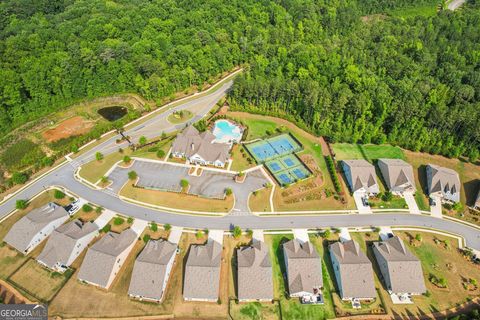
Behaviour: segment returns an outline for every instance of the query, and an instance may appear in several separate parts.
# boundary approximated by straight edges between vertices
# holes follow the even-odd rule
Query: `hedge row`
[[[325,156],[325,158],[328,170],[332,178],[332,179],[336,192],[340,194],[342,193],[342,188],[338,178],[334,162],[331,156],[329,155],[327,156]]]

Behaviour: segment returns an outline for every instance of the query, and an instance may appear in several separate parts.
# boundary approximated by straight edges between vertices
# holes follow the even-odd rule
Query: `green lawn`
[[[185,110],[180,111],[182,112],[175,112],[170,114],[167,118],[168,121],[173,124],[178,124],[183,123],[191,119],[194,115],[191,111]]]
[[[282,312],[282,319],[327,319],[334,318],[335,316],[333,303],[330,292],[332,283],[328,272],[326,270],[325,262],[322,259],[322,266],[324,285],[324,291],[323,289],[325,304],[323,305],[302,305],[297,298],[288,298],[286,286],[282,275],[285,271],[283,252],[281,245],[284,242],[292,239],[292,235],[272,235],[266,237],[271,245],[270,250],[273,271],[275,291],[280,301]],[[323,249],[317,248],[320,256],[323,257]]]
[[[370,144],[366,145],[356,144],[340,143],[336,143],[332,145],[336,156],[336,160],[359,159],[365,159],[369,161],[380,158],[389,158],[406,159],[403,150],[399,147],[388,145],[376,145]]]
[[[267,120],[251,119],[241,119],[240,121],[248,126],[248,134],[246,139],[247,141],[259,138],[263,138],[268,136],[267,132],[273,133],[277,132],[274,130],[279,126],[275,122]]]
[[[79,175],[83,178],[90,182],[94,184],[103,176],[107,173],[110,168],[117,162],[123,159],[124,155],[130,155],[131,152],[130,149],[124,149],[123,153],[117,152],[107,155],[101,161],[93,160],[90,162],[81,166],[81,170],[79,171]]]
[[[433,16],[437,14],[437,4],[423,4],[413,7],[409,7],[396,9],[388,11],[387,13],[392,16],[403,18],[411,18],[419,16],[428,17]]]
[[[379,209],[405,209],[408,207],[404,198],[398,196],[394,196],[391,201],[387,202],[379,198],[371,198],[370,197],[369,202],[372,208]]]

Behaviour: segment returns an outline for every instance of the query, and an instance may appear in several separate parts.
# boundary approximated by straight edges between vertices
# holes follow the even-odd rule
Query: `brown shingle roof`
[[[269,300],[273,299],[272,267],[267,246],[262,241],[254,241],[253,245],[243,247],[237,250],[238,276],[238,296],[239,300]]]
[[[47,205],[33,210],[16,222],[4,238],[4,241],[22,253],[26,251],[34,237],[44,228],[52,222],[60,219],[66,221],[69,215],[63,207],[53,203],[48,203]]]
[[[365,254],[360,248],[359,244],[352,240],[350,240],[343,243],[339,242],[335,242],[329,246],[330,254],[335,257],[339,268],[337,271],[341,278],[336,280],[340,290],[341,298],[376,298],[376,293],[372,266],[370,261]]]
[[[117,261],[117,257],[129,247],[137,239],[137,235],[132,229],[128,229],[119,234],[111,232],[109,232],[91,247],[88,250],[79,272],[78,277],[80,279],[106,288],[109,284],[108,282],[113,269]]]
[[[384,241],[374,243],[374,252],[378,262],[380,256],[386,260],[387,266],[387,274],[384,274],[384,279],[389,279],[387,286],[395,293],[424,293],[426,290],[421,264],[418,258],[409,251],[401,239],[397,235]]]
[[[192,245],[188,256],[185,268],[183,295],[185,299],[211,300],[213,301],[218,299],[219,293],[220,270],[222,247],[218,242],[212,240],[204,245]]]
[[[442,167],[432,164],[428,164],[426,169],[428,182],[427,180],[428,190],[429,194],[440,193],[445,196],[450,200],[458,202],[460,199],[460,194],[461,186],[459,176],[457,172],[453,170],[448,168]]]
[[[163,293],[163,284],[166,279],[167,266],[176,252],[177,245],[165,240],[150,240],[140,254],[136,260],[133,271],[128,293],[134,296],[138,296],[154,300],[161,300]]]
[[[48,240],[45,247],[37,259],[52,269],[58,263],[61,265],[66,265],[75,248],[75,246],[78,240],[98,230],[98,226],[94,223],[90,222],[84,223],[77,219],[57,228],[52,234]]]
[[[211,132],[207,131],[201,133],[192,126],[190,126],[178,135],[172,145],[172,153],[177,154],[182,154],[186,157],[189,158],[197,154],[205,160],[213,162],[218,160],[224,163],[228,160],[229,156],[230,145],[222,143],[214,143],[215,137]]]
[[[350,172],[345,172],[349,181],[350,186],[352,193],[360,189],[365,188],[366,192],[378,193],[379,189],[378,184],[376,178],[375,167],[370,163],[365,160],[362,159],[358,160],[343,160],[342,165],[348,168]]]
[[[323,287],[322,269],[320,257],[311,243],[309,242],[301,243],[298,239],[293,239],[284,244],[283,246],[285,258],[287,262],[287,271],[288,285],[290,294],[305,292],[314,293],[313,288]]]
[[[386,182],[387,186],[390,191],[416,191],[414,176],[412,166],[406,162],[400,159],[378,159],[378,165]]]

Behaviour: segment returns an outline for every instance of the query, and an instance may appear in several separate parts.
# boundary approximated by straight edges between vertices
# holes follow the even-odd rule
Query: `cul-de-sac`
[[[0,114],[0,310],[8,305],[42,305],[51,319],[456,319],[480,319],[480,36],[477,29],[480,16],[479,1],[326,1],[112,1],[6,1],[0,5]]]

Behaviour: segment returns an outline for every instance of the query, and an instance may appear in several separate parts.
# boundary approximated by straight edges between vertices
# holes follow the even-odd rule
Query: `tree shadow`
[[[421,190],[428,198],[428,187],[426,169],[426,165],[423,164],[419,166],[417,170],[418,179],[422,190]],[[416,191],[419,192],[419,190]]]
[[[480,192],[480,180],[478,179],[474,179],[476,180],[471,180],[463,184],[465,193],[466,200],[466,204],[470,206],[474,206],[479,190]]]
[[[277,248],[275,254],[278,258],[279,265],[283,283],[284,283],[284,293],[283,293],[286,299],[289,299],[288,284],[287,272],[285,262],[283,249],[283,245],[287,242],[291,240],[286,237],[282,237],[282,239],[280,240]]]
[[[237,298],[238,298],[238,265],[237,254],[239,249],[237,248],[235,248],[230,261],[231,265],[231,269],[232,275],[233,280],[234,292]]]

